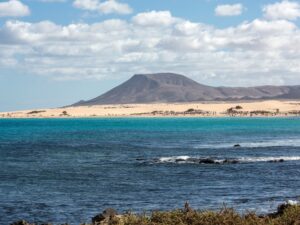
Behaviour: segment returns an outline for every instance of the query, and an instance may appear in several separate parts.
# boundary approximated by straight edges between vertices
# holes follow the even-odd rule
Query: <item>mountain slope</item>
[[[127,81],[102,95],[87,101],[81,101],[72,105],[75,106],[109,104],[143,103],[160,102],[183,102],[206,101],[215,101],[220,100],[224,101],[229,100],[254,99],[300,99],[300,86],[269,86],[251,87],[247,88],[243,87],[236,88],[222,87],[213,87],[200,84],[182,75],[170,73],[160,73],[158,74],[141,74],[135,75]]]

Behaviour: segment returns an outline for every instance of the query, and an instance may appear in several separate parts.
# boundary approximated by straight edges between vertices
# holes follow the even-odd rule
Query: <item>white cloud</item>
[[[0,17],[19,17],[26,16],[30,14],[30,11],[28,7],[21,2],[17,0],[11,0],[4,2],[0,2]]]
[[[241,15],[244,9],[243,5],[239,3],[240,4],[231,4],[233,5],[228,4],[222,5],[218,5],[215,9],[215,14],[218,16],[236,16]]]
[[[99,1],[97,0],[76,0],[73,2],[73,6],[80,9],[87,10],[92,10],[90,11],[96,10],[98,9]]]
[[[264,16],[268,19],[274,19],[272,20],[281,19],[295,20],[300,17],[300,6],[299,2],[284,0],[285,1],[274,3],[275,4],[270,4],[263,7]]]
[[[119,19],[107,20],[97,23],[90,24],[82,23],[74,23],[67,25],[59,25],[49,21],[34,23],[18,21],[7,21],[0,29],[0,57],[7,60],[0,60],[1,67],[9,67],[36,74],[48,75],[58,79],[100,79],[118,76],[128,76],[135,73],[170,71],[186,74],[198,80],[209,84],[236,85],[289,84],[299,83],[300,38],[300,30],[296,24],[287,20],[274,20],[256,19],[252,21],[244,22],[236,26],[220,29],[206,24],[198,23],[175,17],[168,11],[158,12],[153,11],[139,14],[128,21]]]
[[[171,25],[174,21],[175,23],[175,18],[173,17],[169,11],[149,11],[151,12],[140,13],[133,17],[133,19],[132,19],[134,23],[143,26],[166,26]]]
[[[103,2],[100,2],[100,0],[76,0],[73,2],[73,6],[80,9],[85,10],[94,11],[99,12],[105,14],[115,13],[118,14],[129,14],[133,11],[128,4],[118,2],[117,0],[107,0]]]
[[[104,2],[99,5],[99,9],[102,13],[107,14],[113,13],[124,14],[128,14],[132,13],[132,9],[126,4],[117,2],[116,0],[109,0]]]

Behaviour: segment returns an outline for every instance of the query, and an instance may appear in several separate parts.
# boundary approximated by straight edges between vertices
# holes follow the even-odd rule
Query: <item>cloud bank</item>
[[[170,71],[186,74],[198,80],[209,84],[226,85],[239,85],[244,86],[266,84],[294,84],[299,83],[300,59],[300,30],[296,23],[287,19],[258,19],[244,22],[238,25],[222,29],[206,24],[198,23],[181,18],[175,17],[168,11],[150,11],[135,15],[129,20],[112,19],[92,24],[82,23],[74,23],[67,25],[61,25],[48,21],[33,23],[14,20],[7,21],[0,29],[0,67],[17,69],[40,75],[50,76],[56,79],[99,79],[119,77],[127,77],[132,74]],[[83,7],[94,8],[96,4],[93,0],[88,0]]]

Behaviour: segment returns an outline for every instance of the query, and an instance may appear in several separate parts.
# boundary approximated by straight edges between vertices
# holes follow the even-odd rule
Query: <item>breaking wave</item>
[[[230,164],[247,163],[264,162],[277,163],[281,163],[287,161],[300,161],[300,156],[295,156],[263,157],[250,157],[228,158],[209,158],[201,157],[181,156],[173,156],[169,157],[162,157],[148,160],[144,159],[136,159],[139,161],[154,163],[169,163],[184,164],[188,163],[189,164]]]

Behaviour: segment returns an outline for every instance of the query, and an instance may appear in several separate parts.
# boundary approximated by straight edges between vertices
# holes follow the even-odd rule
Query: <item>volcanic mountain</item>
[[[85,106],[107,104],[145,103],[153,103],[184,102],[207,101],[222,101],[245,100],[255,100],[278,99],[300,99],[300,85],[296,86],[270,86],[248,87],[239,87],[235,88],[229,87],[213,87],[200,84],[182,75],[170,73],[160,73],[156,74],[139,74],[135,75],[125,82],[105,93],[93,99],[76,103],[72,106]]]

